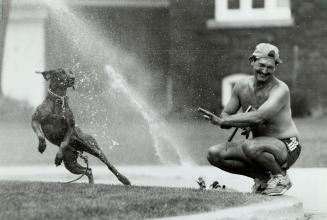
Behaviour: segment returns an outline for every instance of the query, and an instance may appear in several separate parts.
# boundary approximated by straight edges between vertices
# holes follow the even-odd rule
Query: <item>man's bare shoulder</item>
[[[254,77],[252,76],[249,76],[245,77],[237,81],[236,80],[235,87],[238,90],[244,90],[244,89],[249,87],[249,84],[250,86],[252,82],[253,84]]]
[[[283,93],[288,94],[290,93],[288,85],[284,82],[278,79],[277,78],[277,83],[275,87],[274,86],[274,90],[276,90]]]

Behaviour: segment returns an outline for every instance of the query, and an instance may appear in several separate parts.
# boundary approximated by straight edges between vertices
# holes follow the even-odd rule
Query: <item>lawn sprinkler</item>
[[[199,177],[197,181],[196,182],[198,183],[200,191],[201,190],[205,190],[206,188],[206,186],[205,181],[203,177]]]
[[[220,186],[218,181],[214,181],[210,186],[211,189],[216,189],[222,187]]]
[[[220,186],[218,181],[214,181],[210,186],[209,188],[212,189],[217,189],[221,188],[222,189],[226,189],[226,186],[224,185],[221,186],[221,184]]]

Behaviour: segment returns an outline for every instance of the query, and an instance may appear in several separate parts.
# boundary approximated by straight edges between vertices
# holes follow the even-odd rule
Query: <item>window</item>
[[[228,0],[228,9],[239,9],[240,7],[240,0]]]
[[[289,26],[293,25],[293,19],[291,13],[290,0],[215,0],[215,18],[207,22],[207,26],[210,28],[243,27],[251,27],[274,26]]]
[[[253,9],[258,8],[264,8],[264,5],[265,1],[263,0],[252,0],[252,8],[255,8]]]

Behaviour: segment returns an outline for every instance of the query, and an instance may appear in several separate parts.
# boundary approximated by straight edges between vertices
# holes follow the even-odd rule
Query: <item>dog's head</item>
[[[59,88],[66,89],[70,87],[73,87],[74,89],[75,79],[75,74],[71,71],[60,68],[58,69],[50,70],[41,72],[37,72],[35,73],[40,73],[43,75],[44,79],[50,82],[50,86]]]

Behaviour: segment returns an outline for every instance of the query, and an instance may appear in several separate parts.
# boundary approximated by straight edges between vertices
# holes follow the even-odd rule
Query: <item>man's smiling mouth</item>
[[[257,73],[260,77],[264,78],[269,76],[271,74],[267,73],[265,74],[259,71]]]

